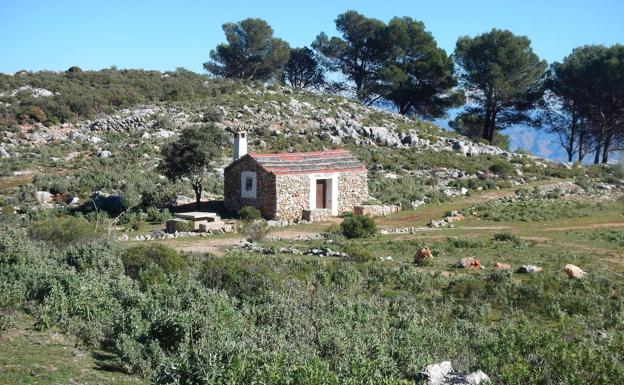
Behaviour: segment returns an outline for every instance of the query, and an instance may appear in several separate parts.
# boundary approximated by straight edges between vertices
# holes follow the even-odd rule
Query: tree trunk
[[[607,135],[607,136],[604,142],[603,147],[602,163],[604,164],[608,163],[608,157],[610,148],[611,140],[611,135]]]
[[[586,137],[585,126],[584,128],[583,123],[581,120],[581,126],[579,134],[578,145],[578,160],[581,164],[583,160],[586,154],[585,141]]]
[[[601,142],[600,138],[597,138],[596,143],[595,151],[594,164],[599,164],[601,151]]]
[[[196,210],[198,210],[199,211],[201,207],[201,202],[202,188],[202,184],[195,184],[192,186],[195,194],[196,202]]]
[[[493,110],[491,114],[490,122],[490,126],[488,132],[488,136],[487,138],[490,144],[492,144],[496,126],[496,110]]]
[[[486,112],[483,126],[482,137],[484,139],[489,139],[490,122],[491,118],[491,111],[488,104],[486,108]]]
[[[572,116],[572,122],[566,150],[568,157],[568,162],[572,162],[574,153],[574,144],[576,132],[576,117],[573,109]]]

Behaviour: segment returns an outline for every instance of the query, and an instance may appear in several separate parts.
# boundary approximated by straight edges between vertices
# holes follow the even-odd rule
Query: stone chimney
[[[243,130],[239,130],[234,133],[233,150],[233,161],[237,160],[241,157],[247,154],[247,132]]]

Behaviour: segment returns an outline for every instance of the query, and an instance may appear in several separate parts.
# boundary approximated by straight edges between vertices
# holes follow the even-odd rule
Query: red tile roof
[[[248,153],[254,159],[265,169],[269,172],[276,174],[315,173],[324,172],[366,171],[364,165],[353,156],[348,150],[342,149],[322,151],[266,154]]]

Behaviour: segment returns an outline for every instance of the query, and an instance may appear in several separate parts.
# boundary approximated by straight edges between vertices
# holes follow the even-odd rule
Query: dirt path
[[[448,210],[457,210],[505,197],[511,197],[515,195],[514,190],[504,190],[502,191],[492,191],[469,197],[463,197],[453,201],[438,205],[429,205],[411,212],[401,212],[396,215],[377,219],[380,230],[395,227],[423,226],[431,218],[438,219]],[[215,237],[180,239],[172,241],[164,241],[170,246],[181,251],[203,254],[207,253],[222,255],[230,248],[242,240],[243,236],[229,236],[227,237]],[[332,225],[338,225],[342,222],[342,218],[333,218],[331,223],[324,223],[290,226],[285,228],[271,229],[269,237],[287,240],[304,240],[313,239]],[[624,227],[624,222],[617,223],[589,224],[585,226],[563,227],[543,229],[547,231],[561,231],[579,229],[615,227]],[[455,229],[461,231],[515,230],[513,225],[495,225],[485,226],[460,226]],[[452,229],[444,228],[434,229],[422,227],[422,233],[432,231],[451,230],[451,234],[439,235],[443,237],[452,235]],[[546,241],[550,238],[535,238],[536,241]],[[409,235],[396,233],[400,237]],[[432,237],[437,235],[426,235]]]
[[[205,254],[207,253],[217,255],[223,255],[227,249],[240,242],[244,238],[240,237],[220,238],[213,238],[208,237],[199,239],[191,238],[187,240],[177,240],[169,242],[165,241],[164,243],[173,248],[179,251],[192,253]]]
[[[590,224],[582,226],[559,227],[555,227],[543,229],[543,231],[566,231],[573,230],[596,229],[607,228],[620,227],[624,227],[624,222],[613,222],[611,223],[604,223]]]

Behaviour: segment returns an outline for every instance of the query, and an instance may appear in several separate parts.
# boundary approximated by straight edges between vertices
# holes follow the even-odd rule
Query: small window
[[[257,177],[255,172],[251,171],[242,171],[240,181],[240,189],[241,197],[246,198],[251,198],[255,199],[257,194]]]
[[[245,138],[245,134],[243,133],[241,133],[240,136],[240,138]]]

